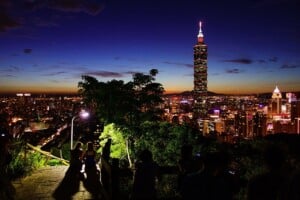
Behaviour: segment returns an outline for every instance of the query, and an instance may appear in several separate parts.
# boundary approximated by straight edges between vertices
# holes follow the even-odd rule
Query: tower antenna
[[[203,22],[199,21],[199,32],[197,38],[198,36],[198,42],[203,42],[204,40],[204,36],[202,32],[202,23]]]
[[[199,32],[203,33],[202,32],[202,23],[203,22],[199,21]]]

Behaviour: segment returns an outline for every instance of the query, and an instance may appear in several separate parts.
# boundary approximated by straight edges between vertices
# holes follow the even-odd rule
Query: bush
[[[49,161],[48,159],[47,165],[52,166],[57,166],[61,165],[61,161],[57,159],[50,159]]]
[[[12,179],[16,179],[29,174],[35,169],[41,167],[46,166],[47,164],[47,157],[46,157],[38,152],[33,151],[28,149],[28,148],[25,142],[21,140],[17,139],[13,139],[11,143],[11,150],[10,152],[13,158],[9,164],[8,168],[7,170],[11,178]]]

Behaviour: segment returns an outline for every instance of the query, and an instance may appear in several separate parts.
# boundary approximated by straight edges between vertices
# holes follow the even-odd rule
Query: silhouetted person
[[[83,155],[84,165],[84,170],[86,175],[86,179],[84,181],[84,186],[92,195],[94,200],[95,199],[108,199],[108,197],[107,193],[104,189],[102,184],[100,180],[100,172],[98,164],[96,158],[97,153],[94,147],[92,142],[88,142],[87,144],[87,148]]]
[[[111,172],[111,182],[112,194],[112,198],[113,200],[117,200],[120,199],[120,172],[119,163],[119,159],[115,158],[112,159]]]
[[[12,160],[12,156],[10,152],[9,151],[10,139],[8,131],[6,129],[0,128],[0,199],[3,200],[13,200],[14,198],[15,193],[15,189],[11,182],[8,172],[8,168],[7,170],[9,164]]]
[[[181,149],[181,156],[177,163],[178,167],[178,188],[180,191],[181,185],[183,180],[186,176],[187,175],[196,171],[201,167],[200,158],[201,157],[197,158],[193,155],[193,147],[190,145],[183,145]]]
[[[248,200],[268,200],[281,199],[285,199],[286,195],[285,193],[286,189],[286,183],[288,175],[288,171],[284,171],[285,162],[286,158],[283,149],[276,145],[269,145],[266,149],[264,153],[264,159],[266,167],[266,172],[256,176],[249,181],[248,188]]]
[[[85,166],[85,171],[87,174],[89,170],[92,170],[97,169],[96,162],[96,151],[94,149],[93,144],[92,142],[88,142],[87,145],[87,150],[84,152],[83,157],[84,162]]]
[[[297,170],[293,172],[290,178],[288,186],[287,199],[292,200],[299,200],[300,198],[300,171],[298,168]]]
[[[153,160],[152,156],[152,152],[146,149],[141,152],[141,153],[138,160],[135,164],[135,169],[133,185],[131,197],[132,200],[153,200],[157,199],[156,188],[156,181],[160,179],[159,167],[157,163]]]
[[[78,142],[73,150],[71,150],[70,162],[70,166],[74,172],[74,173],[78,173],[78,176],[81,176],[81,172],[83,163],[83,148],[82,150],[83,144],[80,142]]]
[[[110,174],[111,176],[110,170],[111,166],[110,165],[110,152],[111,144],[112,140],[109,138],[105,144],[102,151],[101,160],[102,167],[101,168],[101,181],[105,190],[111,195],[109,196],[113,195],[110,193],[112,192],[111,183],[111,179]]]
[[[233,198],[230,189],[231,185],[227,178],[223,175],[224,169],[224,158],[222,154],[218,152],[214,152],[212,153],[207,153],[204,157],[204,165],[203,170],[199,170],[198,172],[191,174],[187,175],[183,181],[181,189],[181,196],[183,200],[201,199],[202,200],[217,200],[221,199],[230,200]]]
[[[64,178],[63,179],[55,190],[52,196],[56,199],[59,200],[65,200],[72,199],[72,196],[78,192],[80,186],[80,182],[83,178],[83,176],[81,172],[82,168],[82,155],[83,157],[82,143],[78,142],[75,147],[75,148],[71,150],[70,165],[68,169],[65,174]]]
[[[93,195],[93,197],[97,199],[98,197],[98,187],[102,187],[100,185],[100,173],[97,167],[96,162],[96,152],[94,149],[92,141],[87,143],[87,148],[84,153],[83,155],[84,165],[84,169],[86,176],[84,183],[85,188]]]

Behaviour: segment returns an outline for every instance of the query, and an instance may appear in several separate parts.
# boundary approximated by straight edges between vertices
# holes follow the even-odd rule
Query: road
[[[68,167],[68,166],[50,166],[48,167],[44,167],[33,171],[32,174],[23,178],[13,182],[14,187],[15,185],[16,193],[15,200],[55,200],[52,196],[53,191],[54,191],[63,178]],[[84,188],[82,182],[79,191],[73,196],[73,200],[83,200],[92,199],[91,194]]]

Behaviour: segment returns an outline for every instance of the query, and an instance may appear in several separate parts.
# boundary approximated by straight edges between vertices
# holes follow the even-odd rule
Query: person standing
[[[8,166],[12,160],[12,156],[9,150],[10,140],[8,131],[6,129],[0,128],[0,199],[3,200],[13,200],[16,192],[14,187],[12,184],[7,170]]]
[[[100,171],[96,158],[97,153],[92,142],[88,142],[87,144],[87,148],[83,155],[84,165],[84,169],[86,174],[86,178],[84,182],[84,187],[93,195],[93,199],[109,199],[108,196],[107,192],[104,188],[100,180],[101,180],[100,175],[101,177]]]
[[[135,169],[133,185],[131,197],[131,200],[153,200],[157,199],[156,188],[156,181],[160,179],[159,165],[154,161],[153,162],[152,152],[147,149],[146,149],[141,152],[139,159],[135,164]]]
[[[200,157],[199,158],[195,158],[193,154],[193,146],[191,145],[183,145],[181,148],[181,154],[180,159],[179,159],[177,164],[178,170],[178,175],[177,180],[178,178],[178,191],[180,191],[182,183],[184,179],[187,175],[195,172],[199,170],[200,170],[201,166]]]
[[[82,154],[83,156],[82,143],[78,142],[75,147],[75,148],[71,150],[70,155],[70,164],[68,169],[67,170],[63,179],[55,190],[52,195],[56,200],[65,200],[72,199],[72,196],[78,192],[80,187],[80,182],[82,179],[82,172],[81,174],[82,166]]]
[[[80,175],[81,173],[83,162],[83,151],[82,146],[84,145],[80,142],[78,142],[73,150],[71,150],[70,167],[74,169],[71,170],[74,170],[74,173],[78,173],[78,176],[82,176]]]
[[[85,166],[85,170],[87,171],[95,168],[96,166],[96,151],[94,149],[93,144],[92,142],[88,142],[87,145],[87,150],[84,152],[83,157],[84,162]]]

